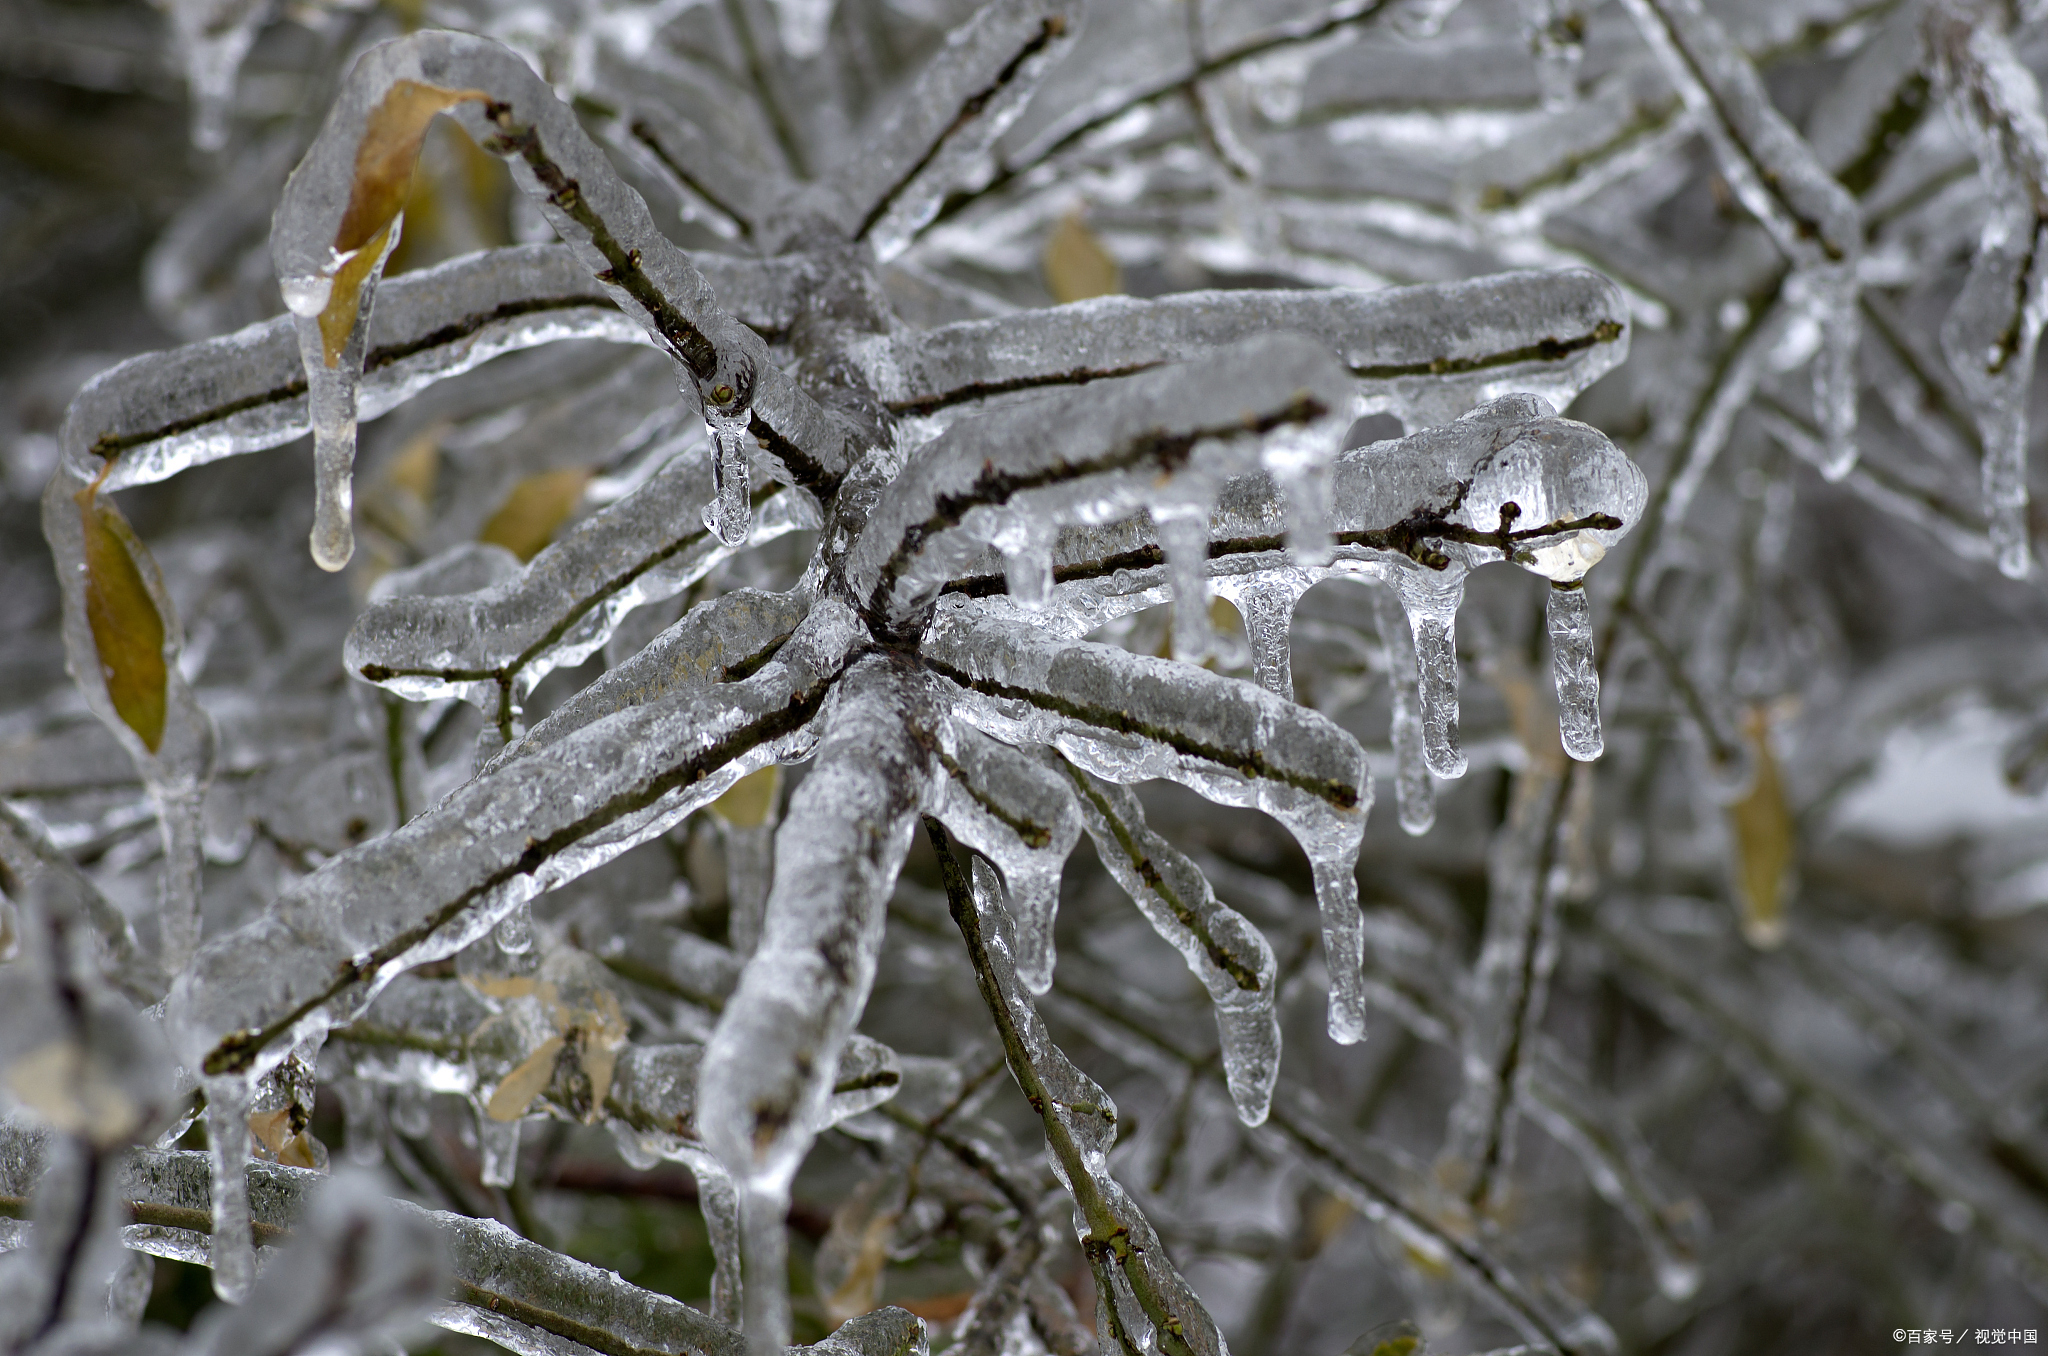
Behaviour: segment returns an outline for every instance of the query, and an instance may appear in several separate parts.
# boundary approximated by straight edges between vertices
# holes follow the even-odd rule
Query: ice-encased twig
[[[1392,590],[1380,588],[1373,591],[1376,626],[1384,652],[1390,692],[1391,723],[1390,741],[1394,754],[1398,814],[1404,831],[1417,836],[1428,832],[1435,820],[1435,790],[1426,761],[1419,692],[1413,675],[1418,673],[1414,641],[1408,618]]]
[[[691,198],[731,221],[729,230],[757,240],[774,212],[777,199],[791,190],[787,179],[741,161],[704,130],[677,115],[659,99],[639,99],[622,114],[616,137],[630,136]]]
[[[952,744],[940,750],[948,780],[933,813],[955,837],[996,864],[1007,890],[1006,902],[1016,927],[1018,972],[1029,990],[1040,994],[1050,986],[1055,964],[1053,932],[1063,867],[1082,830],[1081,810],[1074,793],[1055,770],[959,721],[945,725]]]
[[[158,1001],[169,979],[140,949],[130,920],[106,897],[88,875],[52,842],[42,827],[0,799],[0,881],[9,897],[31,890],[50,890],[64,897],[60,907],[91,924],[108,980],[145,1005]]]
[[[1331,0],[1302,13],[1269,19],[1270,10],[1258,16],[1264,20],[1199,54],[1184,46],[1168,64],[1140,66],[1122,83],[1102,82],[1093,71],[1081,69],[1075,77],[1092,81],[1079,94],[1062,86],[1050,88],[1048,96],[1017,145],[1001,159],[1004,173],[1015,177],[1085,142],[1090,135],[1134,110],[1188,89],[1195,81],[1230,69],[1257,57],[1270,57],[1284,49],[1317,42],[1378,16],[1386,0]]]
[[[848,466],[847,430],[773,364],[763,341],[717,305],[709,285],[685,254],[656,229],[643,200],[625,185],[554,93],[509,49],[470,35],[431,31],[386,43],[365,54],[350,73],[318,138],[286,186],[273,231],[273,258],[296,324],[312,395],[317,457],[324,446],[326,520],[315,527],[329,561],[347,542],[347,522],[338,519],[357,415],[352,349],[362,347],[378,270],[358,262],[395,239],[397,196],[426,119],[443,109],[479,144],[506,159],[515,179],[612,299],[679,362],[694,395],[708,412],[741,419],[787,476],[812,487],[833,484]]]
[[[1439,424],[1482,402],[1510,392],[1535,392],[1559,409],[1628,354],[1629,310],[1616,284],[1588,270],[1499,274],[1481,279],[1377,291],[1325,290],[1190,292],[1146,300],[1110,296],[991,321],[969,321],[877,339],[856,353],[880,397],[899,413],[928,413],[1006,392],[1083,383],[1186,359],[1276,328],[1306,334],[1327,344],[1345,365],[1369,408],[1392,409],[1410,428]]]
[[[776,843],[775,872],[760,939],[707,1047],[699,1088],[699,1126],[705,1142],[734,1175],[742,1191],[747,1333],[755,1355],[780,1352],[789,1324],[784,1231],[791,1180],[825,1120],[834,1064],[865,1004],[879,954],[886,903],[938,764],[925,740],[937,722],[930,680],[878,657],[860,661],[837,682],[823,717],[816,762],[795,793]]]
[[[1470,1236],[1470,1230],[1434,1196],[1425,1174],[1398,1149],[1343,1127],[1312,1092],[1284,1076],[1276,1085],[1271,1113],[1261,1133],[1366,1218],[1382,1224],[1420,1256],[1444,1265],[1462,1286],[1525,1337],[1564,1352],[1592,1356],[1614,1350],[1613,1336],[1598,1315],[1560,1303],[1562,1296],[1547,1295],[1527,1284],[1487,1240]],[[1156,1060],[1219,1079],[1222,1073],[1210,1055],[1187,1044],[1141,1010],[1122,987],[1092,973],[1084,980],[1062,978],[1048,1000],[1052,1012],[1144,1065]]]
[[[998,899],[999,885],[992,869],[977,860],[971,884],[935,821],[926,822],[939,858],[951,912],[967,947],[982,997],[999,1032],[1013,1078],[1041,1118],[1053,1167],[1075,1202],[1074,1229],[1094,1273],[1098,1292],[1098,1332],[1105,1350],[1131,1356],[1155,1350],[1169,1356],[1222,1356],[1227,1351],[1221,1333],[1172,1263],[1146,1219],[1108,1170],[1107,1155],[1117,1136],[1117,1113],[1107,1094],[1076,1067],[1052,1041],[1014,969],[1012,936]]]
[[[1964,388],[1983,443],[1982,496],[1997,566],[2007,577],[2024,578],[2032,567],[2027,510],[2028,397],[2041,330],[2048,319],[2048,235],[2042,220],[2048,205],[2048,129],[2038,84],[1990,13],[1972,16],[1949,4],[1931,6],[1926,31],[1934,73],[1954,119],[1972,146],[1991,203],[1969,273],[1941,328],[1942,349],[1950,367]]]
[[[447,1280],[439,1230],[427,1212],[404,1207],[384,1196],[378,1174],[362,1169],[344,1169],[313,1190],[304,1216],[239,1308],[217,1307],[196,1323],[185,1349],[189,1356],[284,1356],[313,1347],[358,1350],[407,1335],[438,1299]]]
[[[851,618],[844,610],[821,605],[769,663],[744,681],[679,694],[602,719],[550,745],[548,758],[514,759],[471,782],[395,832],[334,859],[274,902],[261,917],[207,946],[170,997],[170,1022],[189,1066],[246,1076],[281,1057],[272,1044],[300,1024],[325,1027],[348,1021],[397,973],[460,949],[489,929],[514,903],[560,885],[668,826],[760,765],[796,755],[833,679],[856,641]]]
[[[1295,335],[1271,335],[1106,386],[1045,398],[963,424],[922,446],[884,491],[847,559],[846,578],[857,599],[889,627],[905,628],[922,618],[943,586],[1016,518],[1042,524],[1112,521],[1158,502],[1204,505],[1224,479],[1257,466],[1262,434],[1344,421],[1349,403],[1346,375],[1323,347]],[[1328,436],[1333,454],[1341,428]]]
[[[1801,264],[1853,261],[1863,248],[1861,212],[1852,196],[1821,167],[1812,149],[1772,103],[1752,62],[1696,0],[1625,0],[1645,40],[1712,143],[1732,188],[1790,259]]]
[[[357,617],[344,647],[344,662],[353,673],[414,701],[453,695],[466,697],[492,718],[517,707],[549,671],[579,663],[604,645],[629,611],[683,591],[733,552],[695,520],[694,508],[710,493],[704,455],[689,453],[670,462],[631,494],[582,521],[508,579],[476,591],[436,597],[378,597]],[[753,541],[770,540],[810,519],[786,490],[765,500],[755,517]]]
[[[831,181],[849,211],[850,235],[869,242],[884,263],[901,253],[937,213],[946,195],[972,174],[989,149],[1015,119],[1048,70],[1070,47],[1080,26],[1081,6],[1071,0],[992,0],[948,36],[943,46],[876,129],[863,154],[849,159]]]
[[[1548,218],[1566,211],[1666,155],[1694,131],[1682,101],[1668,91],[1667,83],[1653,62],[1639,59],[1605,75],[1573,104],[1568,117],[1547,118],[1512,136],[1501,146],[1476,157],[1461,171],[1455,195],[1460,208],[1492,230],[1517,234],[1538,232]]]
[[[1245,916],[1218,901],[1198,867],[1148,826],[1135,793],[1068,765],[1082,804],[1089,833],[1104,864],[1162,938],[1175,948],[1207,991],[1214,1006],[1226,1083],[1240,1120],[1253,1127],[1265,1121],[1280,1063],[1281,1035],[1277,1010],[1277,965],[1265,936]],[[1324,941],[1332,973],[1357,971],[1363,959],[1357,937],[1333,936],[1326,925]]]
[[[1630,14],[1709,141],[1733,191],[1799,270],[1801,303],[1820,328],[1821,342],[1813,364],[1815,404],[1827,441],[1830,478],[1839,479],[1853,465],[1858,381],[1855,358],[1861,327],[1857,270],[1864,243],[1862,211],[1854,196],[1823,168],[1812,148],[1772,103],[1752,62],[1696,0],[1626,0]]]
[[[425,1210],[400,1202],[396,1209],[431,1223],[446,1251],[457,1303],[493,1312],[608,1352],[650,1356],[739,1356],[745,1348],[737,1332],[675,1299],[634,1286],[610,1272],[576,1261],[523,1238],[496,1221]],[[121,1161],[116,1202],[128,1202],[137,1221],[206,1234],[211,1216],[208,1155],[191,1151],[134,1150]],[[323,1173],[253,1161],[244,1168],[255,1233],[267,1244],[276,1241],[303,1217],[309,1194],[327,1179]],[[6,1188],[34,1182],[43,1173],[47,1150],[28,1130],[0,1121],[0,1164],[14,1169]]]
[[[1182,782],[1216,803],[1259,807],[1289,827],[1310,860],[1331,954],[1330,1032],[1346,1044],[1363,1036],[1363,1004],[1355,962],[1356,860],[1373,791],[1363,751],[1349,735],[1326,718],[1255,686],[1107,646],[1069,642],[949,598],[926,631],[921,651],[929,667],[966,690],[962,715],[1009,742],[1046,744],[1092,774],[1121,784],[1161,777]]]

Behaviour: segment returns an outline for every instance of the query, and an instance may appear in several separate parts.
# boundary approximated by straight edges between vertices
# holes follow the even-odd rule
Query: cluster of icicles
[[[74,498],[314,433],[318,482],[314,558],[334,570],[348,558],[356,421],[504,350],[583,335],[651,342],[675,356],[710,438],[510,576],[463,594],[436,588],[437,561],[386,582],[349,639],[348,666],[404,697],[476,700],[491,722],[477,778],[392,833],[326,864],[250,923],[179,962],[165,1014],[179,1055],[203,1084],[213,1163],[211,1264],[220,1294],[240,1299],[256,1277],[246,1174],[252,1109],[288,1068],[310,1069],[328,1035],[383,1002],[434,1008],[404,972],[451,955],[489,959],[478,990],[517,1007],[521,1045],[490,1071],[393,1068],[381,1076],[463,1088],[498,1110],[480,1120],[487,1178],[510,1178],[521,1118],[564,1042],[581,1042],[598,1118],[657,1085],[693,1106],[699,1141],[652,1112],[620,1130],[636,1156],[671,1156],[701,1173],[716,1235],[741,1232],[749,1342],[779,1352],[789,1322],[779,1276],[790,1179],[822,1127],[861,1108],[834,1095],[880,950],[883,906],[921,814],[987,860],[975,880],[1014,1012],[1050,986],[1060,866],[1081,832],[1214,997],[1229,1089],[1247,1124],[1265,1119],[1279,1062],[1273,955],[1254,926],[1215,899],[1199,870],[1146,827],[1129,783],[1170,777],[1223,804],[1258,806],[1289,826],[1313,865],[1330,981],[1329,1034],[1346,1043],[1364,1035],[1363,941],[1354,870],[1373,793],[1362,748],[1328,719],[1294,703],[1287,640],[1295,603],[1332,576],[1374,581],[1395,690],[1393,737],[1401,823],[1418,834],[1433,821],[1432,778],[1460,776],[1455,617],[1469,570],[1507,559],[1545,578],[1564,747],[1580,760],[1600,754],[1599,689],[1584,577],[1644,511],[1644,477],[1601,434],[1554,411],[1626,354],[1626,312],[1618,288],[1581,270],[1386,293],[1237,293],[1086,303],[994,321],[856,335],[844,350],[879,402],[912,413],[879,439],[812,402],[745,321],[768,266],[693,260],[667,242],[562,105],[514,55],[483,40],[436,32],[375,48],[357,67],[279,208],[274,245],[289,318],[115,370],[80,398],[46,519],[59,558],[81,558]],[[599,982],[535,953],[525,911],[534,897],[665,831],[764,767],[805,760],[752,956],[732,956],[732,997],[701,1051],[633,1050]],[[501,155],[568,244],[470,259],[378,289],[400,227],[398,193],[427,121],[444,112]],[[529,731],[518,703],[547,670],[592,654],[632,606],[676,593],[739,548],[797,526],[821,529],[812,569],[793,592],[715,597]],[[164,731],[143,738],[98,690],[87,694],[138,757],[169,825],[192,817],[206,772],[205,719],[173,668]],[[1146,658],[1081,638],[1114,619],[1170,600],[1176,660]],[[1243,615],[1258,684],[1209,673],[1212,590]],[[1369,410],[1393,411],[1411,436],[1345,450],[1343,431]],[[998,34],[1046,23],[1046,5],[997,3],[975,22]],[[1039,1076],[1068,1078],[1033,1017],[1017,1017]],[[827,974],[816,954],[825,934],[858,937],[851,965]],[[261,397],[284,361],[302,370],[308,399]],[[88,657],[92,633],[71,579],[66,637]],[[475,314],[505,316],[448,341],[404,343]],[[1106,1141],[1061,1168],[1108,1180]],[[155,427],[101,466],[109,434]],[[740,1316],[730,1275],[720,1316]],[[854,200],[850,220],[889,219]]]

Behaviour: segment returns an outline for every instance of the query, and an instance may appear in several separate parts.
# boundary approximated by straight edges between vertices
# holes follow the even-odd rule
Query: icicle
[[[321,274],[280,280],[285,302],[293,317],[308,383],[309,412],[314,438],[316,503],[310,544],[314,561],[327,572],[342,570],[352,556],[352,470],[356,449],[358,396],[366,356],[371,315],[379,278],[402,229],[402,212],[354,251],[336,252],[330,267]]]
[[[1216,643],[1211,616],[1208,574],[1209,515],[1206,503],[1197,508],[1154,506],[1152,512],[1166,557],[1173,598],[1173,656],[1182,662],[1200,664],[1214,656]]]
[[[480,1178],[487,1187],[505,1188],[511,1187],[516,1179],[522,1120],[518,1119],[499,1121],[488,1115],[480,1115],[475,1119],[480,1161]]]
[[[1446,586],[1404,570],[1396,585],[1413,634],[1426,761],[1431,771],[1441,778],[1461,777],[1469,766],[1458,740],[1458,702],[1459,672],[1455,644],[1455,616],[1463,594],[1462,577]]]
[[[759,941],[765,906],[772,884],[775,823],[747,826],[725,825],[721,834],[726,859],[730,938],[734,949],[741,956],[750,955]]]
[[[1425,759],[1425,747],[1416,680],[1417,671],[1415,648],[1405,612],[1392,590],[1376,589],[1373,594],[1377,626],[1384,653],[1392,706],[1391,738],[1396,764],[1396,788],[1399,823],[1412,836],[1426,834],[1433,825],[1435,814],[1435,791]]]
[[[155,1258],[147,1253],[124,1250],[121,1261],[107,1281],[106,1311],[109,1316],[130,1330],[139,1324],[152,1293],[155,1276]]]
[[[159,929],[159,964],[166,975],[174,975],[190,962],[201,937],[200,892],[203,856],[200,839],[205,783],[203,776],[196,785],[191,778],[147,776],[156,803],[165,852],[160,898]]]
[[[1294,564],[1311,568],[1326,565],[1332,556],[1329,517],[1331,497],[1331,460],[1341,448],[1346,426],[1324,419],[1299,427],[1285,427],[1266,438],[1261,448],[1261,462],[1280,490],[1288,510],[1288,548]]]
[[[1361,782],[1359,803],[1352,811],[1340,811],[1323,800],[1291,787],[1261,796],[1261,807],[1285,824],[1309,860],[1316,892],[1329,985],[1327,1027],[1330,1038],[1338,1044],[1354,1044],[1365,1037],[1367,1001],[1363,970],[1365,939],[1356,874],[1357,860],[1372,799],[1370,779]]]
[[[1266,1121],[1279,1068],[1281,1033],[1276,1009],[1277,969],[1266,938],[1242,915],[1217,901],[1205,877],[1194,863],[1149,828],[1135,793],[1074,771],[1092,837],[1103,862],[1158,934],[1178,951],[1209,994],[1215,1010],[1225,1079],[1241,1122],[1254,1127]],[[988,864],[977,856],[972,867],[976,898],[1000,899],[1000,886]]]
[[[341,1101],[344,1131],[344,1150],[348,1161],[359,1166],[375,1166],[383,1161],[383,1138],[386,1126],[383,1101],[384,1091],[368,1079],[356,1077],[338,1079],[333,1085]]]
[[[1399,0],[1393,15],[1393,27],[1404,36],[1413,39],[1433,38],[1442,28],[1445,21],[1458,6],[1459,0]]]
[[[1855,439],[1858,415],[1859,378],[1857,356],[1861,333],[1859,290],[1853,264],[1808,271],[1808,308],[1820,327],[1821,345],[1813,360],[1814,404],[1824,439],[1823,476],[1832,483],[1847,477],[1859,458]]]
[[[713,496],[702,512],[705,525],[730,548],[745,544],[752,526],[751,483],[746,451],[753,440],[750,430],[751,411],[743,406],[736,412],[716,410],[707,404],[705,414],[715,448],[712,463]]]
[[[222,1299],[239,1304],[255,1280],[255,1259],[247,1175],[251,1136],[248,1122],[253,1092],[244,1078],[230,1074],[203,1080],[207,1104],[205,1113],[211,1173],[211,1260],[214,1292]]]
[[[1305,589],[1299,586],[1306,581],[1259,575],[1245,582],[1218,585],[1218,591],[1227,595],[1240,612],[1252,654],[1255,679],[1263,687],[1288,700],[1296,700],[1291,667],[1291,631],[1294,610]]]
[[[1551,643],[1562,740],[1567,754],[1582,762],[1597,759],[1603,750],[1599,702],[1599,678],[1595,664],[1589,604],[1583,583],[1555,584],[1551,587],[1546,604],[1546,620]]]
[[[1015,927],[1018,974],[1032,993],[1044,993],[1051,987],[1056,960],[1053,933],[1064,865],[1082,829],[1081,812],[1069,780],[1072,770],[1052,759],[1045,765],[960,723],[951,727],[951,766],[936,814],[951,833],[994,864],[1008,890],[1007,906]]]
[[[1003,557],[1008,594],[1020,606],[1031,611],[1041,611],[1049,603],[1053,586],[1053,549],[1057,535],[1056,526],[1048,520],[1028,513],[1020,513],[990,540]]]
[[[741,1243],[742,1229],[739,1199],[732,1176],[714,1156],[694,1146],[678,1143],[666,1154],[687,1166],[696,1180],[699,1204],[714,1257],[714,1270],[711,1283],[710,1314],[719,1321],[738,1327],[742,1320]]]
[[[741,1248],[745,1275],[758,1283],[745,1285],[742,1301],[748,1356],[782,1356],[790,1334],[791,1314],[787,1285],[774,1282],[788,1273],[786,1218],[790,1204],[787,1185],[769,1185],[757,1179],[745,1188],[740,1199]]]

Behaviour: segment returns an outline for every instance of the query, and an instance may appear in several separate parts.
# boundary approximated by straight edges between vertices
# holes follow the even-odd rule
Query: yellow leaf
[[[258,1141],[274,1156],[280,1153],[291,1136],[291,1108],[287,1106],[271,1111],[252,1114],[248,1119],[249,1128]]]
[[[326,364],[334,367],[357,318],[361,283],[383,257],[388,230],[406,201],[422,141],[434,116],[460,102],[485,100],[488,96],[480,90],[451,90],[411,80],[397,80],[368,119],[356,157],[350,197],[333,244],[335,253],[348,259],[334,276],[328,301],[319,318]]]
[[[310,1169],[319,1167],[312,1140],[308,1134],[301,1132],[287,1141],[277,1153],[277,1161],[282,1165]]]
[[[780,766],[771,764],[741,778],[709,807],[711,812],[735,827],[752,828],[766,823],[774,808],[779,791],[781,777]]]
[[[1077,211],[1062,218],[1054,228],[1043,253],[1042,264],[1046,282],[1055,299],[1061,304],[1098,296],[1118,294],[1123,291],[1120,269],[1116,261],[1087,227]]]
[[[429,124],[436,115],[459,103],[489,99],[482,90],[453,90],[410,80],[396,81],[367,121],[364,137],[357,150],[351,193],[333,248],[340,254],[363,248],[384,230],[403,205],[408,194],[413,171]]]
[[[1770,742],[1768,715],[1762,707],[1752,707],[1744,716],[1743,733],[1756,769],[1749,793],[1728,807],[1728,818],[1735,851],[1734,873],[1744,937],[1754,946],[1769,949],[1782,943],[1785,931],[1784,910],[1796,848],[1796,832]]]
[[[503,504],[482,528],[478,541],[505,547],[522,561],[529,561],[550,543],[556,530],[578,505],[592,472],[585,468],[568,468],[536,474],[519,482]]]
[[[491,1119],[502,1122],[516,1121],[523,1117],[530,1104],[552,1081],[557,1058],[564,1045],[563,1039],[558,1036],[546,1039],[526,1059],[503,1078],[487,1103],[486,1113]]]
[[[383,261],[386,236],[389,229],[388,224],[365,245],[349,256],[333,276],[328,302],[318,317],[325,364],[329,367],[336,366],[354,328],[359,311],[362,284],[371,271]]]
[[[167,712],[167,671],[164,657],[165,625],[137,564],[145,549],[115,506],[98,498],[95,486],[76,495],[82,513],[86,572],[85,609],[109,699],[120,718],[154,754],[161,745]]]

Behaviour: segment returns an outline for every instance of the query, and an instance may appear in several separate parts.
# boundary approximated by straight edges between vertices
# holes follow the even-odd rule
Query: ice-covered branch
[[[339,568],[353,549],[348,519],[358,395],[378,278],[399,231],[404,188],[427,123],[437,112],[450,112],[480,144],[507,159],[515,177],[609,297],[683,366],[694,397],[731,428],[720,433],[721,470],[737,473],[739,508],[747,497],[737,440],[752,437],[798,482],[820,486],[835,482],[847,466],[846,432],[770,361],[763,341],[717,305],[710,286],[685,254],[656,229],[643,201],[623,183],[565,106],[509,49],[465,34],[422,33],[372,49],[354,68],[317,140],[288,183],[273,234],[273,257],[294,319],[309,392],[319,474],[314,557],[326,568]],[[722,537],[743,541],[746,517],[723,491],[713,507]]]
[[[740,1185],[746,1260],[746,1327],[753,1356],[780,1352],[789,1328],[784,1226],[791,1180],[822,1126],[837,1058],[865,1004],[879,955],[888,896],[938,767],[928,742],[937,719],[930,680],[878,655],[861,661],[837,684],[824,716],[816,763],[793,797],[788,819],[777,837],[774,884],[767,900],[760,941],[725,1007],[704,1058],[698,1094],[700,1132]]]
[[[1016,118],[1049,69],[1075,40],[1081,6],[1069,0],[992,0],[952,34],[876,131],[868,153],[848,162],[832,180],[850,212],[854,237],[867,240],[884,262],[901,253],[937,213],[945,196],[978,170],[981,158]]]
[[[454,694],[506,725],[541,679],[557,668],[576,665],[605,644],[626,614],[639,606],[675,595],[705,575],[734,550],[694,516],[713,488],[708,456],[686,454],[670,462],[630,495],[579,523],[512,576],[483,589],[450,595],[409,596],[409,574],[392,577],[357,618],[344,651],[344,663],[360,676],[416,702]],[[788,490],[763,496],[751,540],[768,541],[810,519]]]
[[[999,320],[971,321],[876,339],[861,355],[879,396],[900,413],[923,414],[1018,390],[1087,383],[1189,358],[1275,328],[1307,334],[1334,350],[1354,379],[1368,409],[1388,408],[1411,429],[1438,424],[1507,392],[1534,392],[1561,410],[1584,388],[1626,358],[1629,311],[1618,286],[1589,270],[1503,274],[1455,283],[1372,291],[1326,290],[1193,292],[1146,300],[1109,296]]]
[[[968,949],[981,996],[1001,1036],[1013,1079],[1040,1116],[1054,1167],[1075,1203],[1075,1229],[1097,1280],[1097,1332],[1106,1350],[1129,1356],[1155,1349],[1172,1356],[1220,1356],[1227,1350],[1220,1332],[1169,1258],[1146,1219],[1108,1170],[1107,1155],[1118,1134],[1115,1104],[1054,1045],[1015,972],[1010,928],[999,902],[999,881],[986,863],[974,863],[971,883],[941,829],[926,821],[945,881],[950,909]]]

